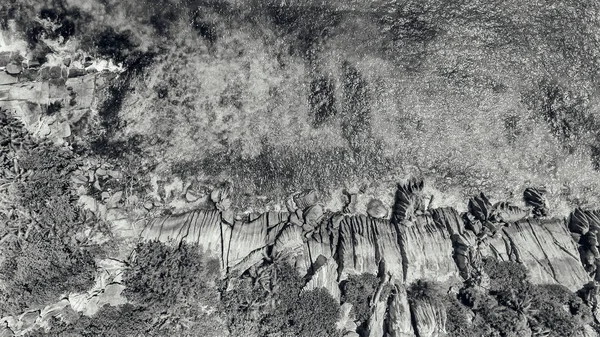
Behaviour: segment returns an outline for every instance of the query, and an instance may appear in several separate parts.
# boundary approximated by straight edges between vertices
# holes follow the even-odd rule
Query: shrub
[[[425,280],[417,280],[408,287],[407,291],[407,295],[409,303],[413,303],[425,301],[432,302],[439,302],[441,293],[437,284],[433,282]]]
[[[585,324],[589,323],[593,320],[591,310],[578,296],[565,287],[560,285],[537,285],[535,289],[533,304],[536,310],[534,316],[538,323],[542,326],[556,333],[560,336],[572,336]]]
[[[339,313],[339,305],[325,289],[317,289],[309,291],[301,291],[305,284],[302,278],[293,267],[286,263],[276,263],[262,266],[257,271],[229,281],[229,287],[223,283],[221,297],[222,303],[221,310],[227,317],[229,331],[232,336],[270,336],[274,335],[287,336],[335,336],[335,326]]]
[[[113,27],[109,26],[98,32],[95,38],[96,44],[97,52],[104,57],[111,58],[117,63],[124,62],[131,56],[137,47],[137,44],[133,40],[133,34],[128,30],[120,32],[116,31]]]
[[[350,275],[346,281],[342,285],[342,295],[341,299],[342,303],[350,303],[354,306],[352,309],[355,315],[356,319],[362,322],[366,322],[370,316],[370,302],[375,294],[379,283],[379,278],[375,275],[367,273],[364,273],[359,275]]]
[[[167,245],[157,240],[139,243],[135,249],[135,255],[123,277],[124,283],[127,287],[123,294],[134,303],[149,306],[155,305],[170,306],[179,301],[205,301],[209,303],[215,303],[215,295],[208,284],[218,275],[218,263],[203,257],[198,246],[184,243],[175,246]]]
[[[339,318],[340,308],[337,302],[325,288],[319,288],[313,290],[302,292],[294,306],[292,308],[289,316],[290,324],[291,336],[303,336],[307,337],[318,336],[335,336],[337,333],[335,324]]]
[[[517,290],[521,290],[526,285],[528,276],[527,275],[527,269],[521,264],[509,261],[498,261],[492,258],[488,258],[484,260],[483,270],[488,274],[490,281],[490,287],[489,289],[491,293],[495,293],[505,291],[510,289]]]
[[[3,298],[0,305],[0,314],[13,313],[19,312],[28,307],[33,307],[43,305],[59,300],[61,295],[65,295],[69,292],[77,292],[89,289],[93,284],[96,271],[96,266],[91,254],[83,250],[54,242],[39,240],[34,242],[28,241],[22,242],[19,247],[13,246],[11,250],[3,251],[5,258],[0,265],[0,279],[4,285],[4,289],[0,290],[0,294]]]
[[[468,307],[459,302],[455,296],[447,295],[443,300],[447,315],[446,326],[446,330],[449,336],[455,337],[464,336],[483,336],[477,328],[473,326],[469,316],[472,315]]]

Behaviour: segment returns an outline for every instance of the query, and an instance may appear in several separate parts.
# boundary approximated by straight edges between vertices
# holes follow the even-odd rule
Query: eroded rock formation
[[[288,212],[269,212],[230,224],[221,217],[223,210],[199,211],[154,219],[139,233],[145,239],[172,240],[199,243],[205,250],[221,258],[224,275],[229,272],[241,273],[265,260],[282,259],[293,265],[307,279],[306,290],[325,287],[335,299],[340,299],[339,283],[353,275],[365,273],[376,275],[393,290],[388,297],[373,302],[371,318],[366,327],[370,336],[443,336],[446,316],[440,306],[424,301],[409,306],[406,296],[406,287],[418,280],[433,280],[449,285],[481,276],[482,259],[488,257],[503,261],[512,261],[525,265],[530,273],[532,282],[542,284],[561,284],[576,292],[593,279],[584,267],[590,264],[595,268],[598,249],[595,212],[575,210],[568,223],[561,219],[547,219],[543,190],[529,189],[523,194],[529,208],[520,208],[504,202],[492,204],[483,193],[469,201],[469,212],[462,214],[450,207],[431,209],[425,206],[421,182],[410,181],[399,186],[391,219],[381,219],[381,213],[370,215],[351,215],[344,212],[328,212],[318,203],[318,192],[304,191],[292,197],[288,203]],[[586,252],[591,252],[592,259],[584,259]]]

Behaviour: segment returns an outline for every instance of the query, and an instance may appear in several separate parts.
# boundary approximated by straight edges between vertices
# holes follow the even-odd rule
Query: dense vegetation
[[[69,150],[32,139],[20,123],[8,113],[0,110],[2,166],[0,168],[0,180],[2,184],[0,208],[0,236],[2,243],[0,249],[0,316],[10,313],[19,313],[26,308],[42,306],[72,292],[87,290],[93,284],[96,270],[95,263],[91,252],[93,247],[78,239],[76,234],[97,224],[94,217],[84,212],[76,205],[70,185],[69,174],[77,164]]]
[[[304,283],[303,279],[292,267],[285,263],[276,263],[261,268],[256,276],[242,275],[239,279],[228,280],[236,285],[231,289],[225,287],[222,291],[222,305],[227,318],[229,331],[232,336],[275,336],[279,334],[283,336],[337,336],[335,324],[339,317],[339,305],[325,289],[315,289],[303,292]]]
[[[481,335],[490,335],[497,333],[503,336],[517,335],[529,331],[537,333],[548,333],[553,336],[574,336],[587,324],[593,321],[590,309],[581,298],[564,287],[559,285],[534,285],[529,282],[526,270],[523,265],[512,262],[499,262],[492,259],[486,259],[484,269],[489,277],[489,285],[466,287],[462,289],[459,298],[474,314],[472,322],[464,326],[471,326],[471,332]],[[451,301],[451,309],[449,316],[449,325],[458,337],[462,332],[461,324],[454,321],[463,316],[464,308]]]

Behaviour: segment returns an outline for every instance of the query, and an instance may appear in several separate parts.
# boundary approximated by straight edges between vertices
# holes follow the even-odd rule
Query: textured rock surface
[[[389,319],[387,329],[391,337],[414,337],[415,335],[414,329],[411,320],[411,316],[410,307],[407,298],[405,287],[401,285],[394,285],[396,292],[393,296],[389,307]]]
[[[393,289],[389,299],[374,299],[370,317],[364,328],[373,336],[411,337],[416,336],[440,336],[444,334],[446,316],[442,306],[426,299],[410,306],[405,288],[420,278],[447,284],[469,279],[480,267],[483,256],[520,263],[526,266],[534,283],[561,284],[576,292],[592,279],[585,270],[579,252],[592,251],[590,263],[594,264],[598,249],[596,212],[576,210],[568,222],[561,219],[543,219],[506,204],[498,203],[494,206],[482,195],[471,200],[471,213],[461,214],[452,208],[427,209],[418,205],[421,191],[416,183],[416,196],[409,195],[411,188],[402,188],[401,199],[408,202],[401,213],[395,212],[397,221],[376,218],[372,216],[331,213],[316,202],[316,192],[308,191],[298,195],[286,212],[270,212],[248,215],[245,220],[223,221],[224,208],[219,206],[226,198],[218,198],[213,210],[200,210],[154,218],[142,226],[133,226],[119,207],[124,198],[117,193],[106,194],[103,202],[81,195],[80,204],[110,221],[122,237],[132,237],[176,243],[182,241],[200,244],[206,252],[220,259],[223,273],[241,273],[254,270],[266,260],[289,261],[306,280],[305,290],[323,287],[337,300],[341,299],[339,283],[351,275],[366,273],[379,276],[378,295],[386,282]],[[120,283],[120,266],[106,263],[102,268],[107,272],[89,292],[71,295],[57,305],[69,305],[75,310],[90,316],[104,304],[117,305],[125,302],[120,295],[124,288]],[[50,306],[38,312],[31,311],[12,319],[9,328],[20,331],[36,326],[42,326],[57,309]],[[94,168],[92,176],[79,171],[75,184],[90,184],[98,179],[94,176],[107,176],[110,169]],[[343,332],[351,334],[356,330],[356,324],[346,317]],[[516,223],[509,220],[524,218]]]
[[[452,254],[452,241],[446,227],[435,223],[430,215],[424,215],[416,218],[415,222],[411,222],[409,226],[399,226],[399,235],[401,246],[403,250],[405,270],[404,275],[404,282],[410,283],[418,279],[427,279],[436,280],[442,282],[447,281],[453,278],[459,279],[457,266],[454,262]]]
[[[434,301],[422,300],[424,301],[418,301],[413,305],[411,306],[411,310],[415,324],[416,332],[419,337],[432,337],[445,336],[446,316],[445,307],[439,303]]]
[[[523,263],[530,272],[532,282],[539,283],[561,284],[574,291],[578,290],[590,279],[583,268],[577,252],[577,248],[570,237],[563,220],[539,220],[531,219],[516,223],[504,229],[504,235],[509,240],[504,242],[504,247],[509,243],[516,259],[514,261]]]

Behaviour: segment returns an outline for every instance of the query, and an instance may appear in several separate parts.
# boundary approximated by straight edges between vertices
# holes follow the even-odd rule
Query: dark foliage
[[[407,292],[407,296],[409,303],[413,304],[419,302],[431,302],[435,303],[440,301],[439,294],[440,296],[439,286],[435,283],[430,281],[424,280],[417,280],[408,287]]]
[[[266,267],[261,273],[262,277],[255,279],[247,275],[236,281],[234,287],[229,289],[222,289],[222,310],[227,317],[229,331],[232,336],[246,336],[250,335],[271,336],[336,336],[335,323],[339,316],[339,305],[325,289],[317,289],[309,291],[301,291],[305,283],[296,270],[286,263],[277,263]]]
[[[335,324],[339,318],[339,305],[326,289],[322,288],[302,292],[294,306],[291,308],[290,317],[290,328],[291,332],[290,336],[303,336],[307,337],[318,336],[336,336],[337,333]]]
[[[19,313],[29,307],[41,306],[60,299],[60,296],[70,292],[84,291],[93,285],[96,270],[93,258],[88,252],[56,242],[51,242],[41,240],[33,242],[25,242],[8,250],[3,251],[5,258],[0,267],[0,279],[5,286],[6,290],[0,290],[0,295],[2,299],[0,307],[0,315]]]
[[[98,32],[95,38],[97,51],[101,56],[114,59],[116,63],[125,62],[136,48],[137,44],[133,40],[131,31],[125,31],[119,32],[111,27],[105,27],[102,31]]]
[[[218,262],[204,259],[198,246],[191,245],[183,243],[176,246],[170,246],[157,241],[139,243],[135,250],[135,257],[123,277],[124,283],[127,287],[124,294],[131,302],[143,305],[150,306],[159,304],[167,307],[179,301],[185,301],[193,298],[198,301],[214,301],[213,294],[207,284],[215,278],[219,271]]]
[[[90,317],[73,313],[71,314],[76,316],[73,322],[66,322],[59,320],[52,322],[50,331],[46,332],[40,329],[27,334],[26,337],[89,337],[96,336],[117,337],[168,336],[155,333],[152,329],[149,313],[141,307],[129,304],[127,304],[117,307],[107,305],[103,306],[94,316]]]
[[[348,279],[341,284],[342,295],[341,299],[342,303],[350,303],[353,305],[353,309],[356,319],[364,323],[370,318],[370,303],[376,291],[379,284],[379,278],[375,275],[367,273],[364,273],[359,275],[352,275],[348,277]]]

